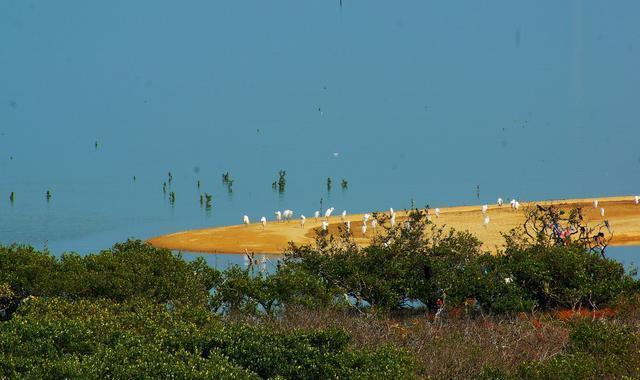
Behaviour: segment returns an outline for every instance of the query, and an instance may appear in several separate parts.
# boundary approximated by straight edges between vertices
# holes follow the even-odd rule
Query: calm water
[[[640,193],[640,109],[637,105],[640,83],[640,30],[636,18],[640,3],[629,0],[608,4],[595,1],[539,2],[533,4],[405,1],[330,2],[222,2],[116,1],[107,3],[28,1],[7,0],[0,3],[0,243],[19,242],[61,251],[93,252],[133,236],[142,239],[179,230],[240,223],[243,213],[256,220],[285,207],[310,216],[320,202],[351,213],[416,205],[455,205],[495,201],[498,196],[540,199]],[[287,189],[282,195],[270,188],[280,169],[287,170]],[[198,197],[205,191],[214,195],[212,210],[202,210]],[[220,181],[224,170],[234,179],[232,194]],[[170,170],[174,178],[165,195],[161,189]],[[212,260],[242,260],[242,256],[207,257]],[[629,259],[640,250],[633,248],[619,251]],[[349,181],[348,190],[339,189],[342,177]],[[327,191],[326,177],[333,178],[333,191]],[[175,205],[169,203],[169,191],[176,192]]]

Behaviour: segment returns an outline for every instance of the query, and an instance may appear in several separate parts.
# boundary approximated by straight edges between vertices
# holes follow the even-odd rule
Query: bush
[[[117,301],[125,301],[137,297],[145,297],[159,303],[185,303],[202,305],[207,303],[210,289],[219,281],[220,275],[218,271],[207,266],[204,260],[188,262],[166,250],[154,248],[140,241],[131,240],[124,243],[116,244],[112,249],[82,257],[76,254],[66,253],[59,260],[44,252],[39,252],[30,247],[18,246],[0,247],[0,283],[8,284],[11,288],[14,302],[30,296],[60,296],[72,299],[91,298],[105,298]]]
[[[71,301],[59,298],[41,299],[36,298],[26,302],[10,320],[0,324],[0,378],[148,378],[167,377],[190,378],[233,378],[244,379],[274,377],[280,376],[293,379],[346,378],[372,378],[383,376],[394,378],[411,378],[413,366],[405,353],[389,348],[355,352],[348,348],[349,336],[341,330],[335,329],[278,333],[263,328],[234,323],[226,324],[204,307],[193,306],[169,308],[142,298],[120,303],[108,300],[93,300]]]

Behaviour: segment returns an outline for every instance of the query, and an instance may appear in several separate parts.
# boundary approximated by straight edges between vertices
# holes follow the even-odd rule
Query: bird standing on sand
[[[605,213],[605,209],[604,208],[600,208],[600,213],[601,217],[604,217]]]
[[[363,216],[363,223],[366,224],[371,216],[370,214],[366,213]]]
[[[282,215],[281,210],[280,212],[279,210],[273,213],[276,215],[276,219],[278,222],[282,220]]]
[[[396,216],[394,212],[391,216],[390,221],[391,227],[394,227],[395,225],[396,220]]]
[[[439,218],[440,214],[440,210],[439,208],[435,208],[435,212],[436,218]]]
[[[497,205],[500,207],[502,207],[503,203],[503,199],[502,198],[498,198],[497,201]]]
[[[594,208],[598,208],[598,205],[599,201],[598,200],[594,200],[593,202]]]
[[[635,198],[635,203],[636,205],[640,204],[640,196],[636,195]]]
[[[249,217],[246,215],[244,215],[243,218],[243,222],[245,225],[249,225],[250,223]]]
[[[320,215],[320,211],[315,211],[314,214],[314,216],[317,222],[317,218],[318,219]]]
[[[262,216],[260,220],[261,223],[263,228],[263,230],[266,226],[267,221],[265,216]]]
[[[303,215],[301,215],[300,220],[301,228],[304,228],[305,223],[306,219],[307,218]]]
[[[489,224],[490,220],[489,216],[485,216],[483,222],[483,223],[485,227]]]
[[[488,205],[486,204],[482,206],[482,213],[485,214],[487,213],[488,209]]]
[[[334,207],[330,207],[332,208],[327,209],[324,216],[326,217],[324,218],[329,218],[334,209]]]
[[[288,209],[286,210],[284,210],[283,214],[284,220],[288,221],[292,218],[293,214],[293,211]]]

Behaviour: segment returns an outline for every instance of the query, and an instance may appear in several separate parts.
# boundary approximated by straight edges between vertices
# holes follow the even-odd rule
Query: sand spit
[[[462,231],[467,230],[476,235],[483,243],[485,249],[495,251],[504,244],[501,233],[523,224],[524,218],[523,208],[536,204],[546,205],[553,204],[563,209],[568,209],[578,206],[583,207],[583,212],[588,223],[595,225],[607,219],[615,233],[610,245],[640,245],[640,205],[636,205],[633,196],[621,196],[618,197],[573,199],[532,202],[521,202],[520,212],[513,210],[508,203],[499,208],[496,204],[490,204],[487,213],[491,221],[485,226],[481,205],[440,208],[440,217],[436,218],[432,210],[432,222]],[[148,243],[156,247],[195,252],[220,253],[243,253],[247,252],[279,254],[288,246],[288,242],[292,241],[298,244],[310,243],[314,241],[315,231],[322,228],[322,218],[308,217],[303,229],[298,218],[287,222],[268,221],[265,228],[259,223],[200,229],[174,233],[149,239]],[[365,235],[361,234],[363,214],[347,215],[346,220],[351,221],[351,231],[359,245],[367,245],[375,233],[369,224]],[[329,218],[329,232],[336,233],[344,224],[339,214]],[[405,211],[397,211],[397,223],[401,223],[406,215]],[[594,208],[593,203],[595,199],[599,200],[598,208]],[[605,209],[605,217],[601,216],[600,207]]]

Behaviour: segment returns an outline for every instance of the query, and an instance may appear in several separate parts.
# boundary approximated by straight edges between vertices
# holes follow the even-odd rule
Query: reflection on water
[[[209,266],[220,270],[224,270],[232,266],[237,265],[244,269],[248,268],[250,264],[250,258],[243,254],[212,254],[202,253],[182,252],[183,258],[187,260],[194,260],[197,258],[203,258]],[[284,257],[280,255],[254,254],[254,262],[252,267],[255,273],[263,273],[267,274],[275,272],[277,268],[278,261]]]

